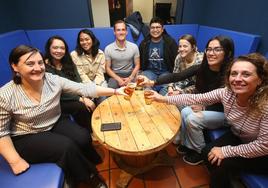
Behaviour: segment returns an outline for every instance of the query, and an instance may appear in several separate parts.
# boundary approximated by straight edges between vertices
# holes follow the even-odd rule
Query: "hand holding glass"
[[[154,94],[154,92],[148,89],[145,89],[144,92],[144,97],[146,105],[150,105],[151,104],[153,100],[150,98],[148,98]]]
[[[140,71],[139,70],[136,76],[136,85],[137,83],[136,89],[138,90],[142,90],[143,88],[144,87],[140,84],[144,81],[144,77],[142,76],[142,72]]]
[[[125,98],[123,99],[130,100],[131,97],[135,89],[136,85],[136,83],[128,83],[124,90],[124,92],[128,95],[123,97]]]

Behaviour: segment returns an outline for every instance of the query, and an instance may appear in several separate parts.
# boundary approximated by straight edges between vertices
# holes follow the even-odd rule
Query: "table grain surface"
[[[110,97],[103,101],[94,111],[92,117],[92,127],[93,133],[97,140],[108,149],[117,153],[127,155],[144,155],[161,150],[170,143],[179,129],[181,121],[180,113],[176,106],[163,103],[154,102],[150,105],[146,105],[144,100],[143,91],[135,91],[130,101],[124,99],[124,97],[116,95]],[[111,123],[113,122],[121,122],[121,130],[113,131],[101,131],[101,123]]]

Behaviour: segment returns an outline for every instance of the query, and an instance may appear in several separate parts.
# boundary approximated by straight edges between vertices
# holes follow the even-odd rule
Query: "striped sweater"
[[[78,83],[69,80],[50,73],[46,73],[44,79],[44,84],[42,89],[41,100],[39,104],[32,101],[26,94],[22,88],[22,86],[16,84],[12,81],[0,88],[0,138],[7,135],[15,136],[20,135],[28,134],[32,134],[40,132],[47,131],[53,128],[54,123],[58,120],[61,114],[60,107],[60,97],[62,92],[70,93],[82,96],[96,96],[96,90],[95,85],[91,82],[86,84]]]
[[[240,107],[236,102],[236,97],[234,92],[227,88],[220,88],[207,93],[201,94],[187,94],[172,96],[168,96],[168,102],[170,103],[191,105],[192,104],[203,104],[207,105],[219,102],[223,102],[222,103],[224,107],[224,111],[226,118],[231,125],[231,129],[234,134],[240,138],[243,143],[239,145],[235,146],[224,146],[221,148],[225,158],[230,157],[236,157],[253,158],[268,155],[268,100],[264,110],[260,115],[255,114],[248,111],[250,107]]]

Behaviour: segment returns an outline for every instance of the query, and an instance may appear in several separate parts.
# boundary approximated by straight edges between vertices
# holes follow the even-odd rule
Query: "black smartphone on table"
[[[117,122],[113,123],[102,123],[101,126],[101,131],[107,131],[120,130],[121,128],[121,122]]]

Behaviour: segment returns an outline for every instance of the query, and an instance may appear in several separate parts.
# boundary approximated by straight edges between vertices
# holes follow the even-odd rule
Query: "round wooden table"
[[[124,99],[124,97],[115,95],[110,97],[105,100],[94,110],[92,118],[92,125],[93,133],[97,140],[108,149],[118,154],[123,161],[129,165],[135,167],[143,167],[154,159],[156,154],[170,143],[179,129],[181,121],[180,113],[176,106],[163,103],[154,102],[150,105],[146,105],[144,100],[143,91],[136,91],[133,94],[130,101]],[[121,122],[121,130],[113,131],[109,131],[101,132],[101,123],[111,123],[113,122]]]

